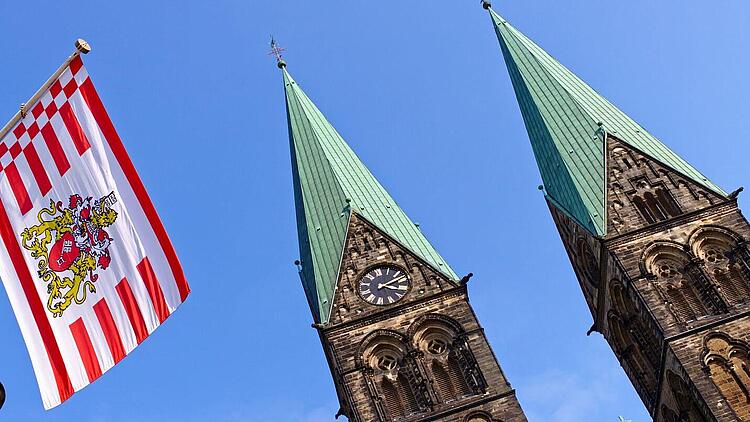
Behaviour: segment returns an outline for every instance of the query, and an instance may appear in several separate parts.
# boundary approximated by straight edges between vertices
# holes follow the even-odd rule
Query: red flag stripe
[[[134,296],[131,288],[126,278],[123,278],[116,288],[118,294],[129,319],[135,334],[138,345],[142,343],[148,335],[148,331],[144,319],[137,302]]]
[[[56,383],[61,402],[67,400],[73,393],[73,387],[62,357],[59,347],[46,314],[35,287],[31,274],[22,254],[20,247],[16,239],[15,234],[4,205],[0,198],[0,233],[7,252],[11,259],[14,269],[17,274],[45,348]]]
[[[79,70],[83,67],[83,63],[80,55],[78,56],[77,56],[70,62],[69,67],[73,76],[75,76]]]
[[[181,301],[185,301],[190,291],[187,281],[172,244],[150,198],[131,161],[100,99],[90,78],[87,78],[79,89],[93,116],[102,132],[135,194],[157,238],[170,266],[180,294]]]
[[[22,215],[25,215],[33,206],[25,186],[16,166],[15,162],[11,162],[5,169],[11,189],[16,199],[17,203]]]
[[[88,377],[90,383],[99,377],[102,373],[94,348],[84,322],[82,318],[79,318],[69,326],[70,330],[72,334]]]
[[[59,110],[60,114],[67,129],[79,154],[82,155],[90,148],[90,144],[69,102],[66,102]]]
[[[155,311],[161,324],[166,320],[170,313],[161,287],[147,256],[137,265],[137,269],[145,285],[151,299]]]
[[[41,192],[42,196],[46,195],[52,188],[50,180],[35,148],[33,142],[30,142],[24,149],[23,153],[26,158],[33,175]]]
[[[125,357],[126,353],[118,330],[106,300],[103,298],[94,305],[94,310],[103,332],[114,362],[116,364]]]
[[[49,122],[42,128],[41,132],[47,146],[52,156],[60,175],[62,176],[70,169],[70,164],[66,156],[58,138],[51,124]]]

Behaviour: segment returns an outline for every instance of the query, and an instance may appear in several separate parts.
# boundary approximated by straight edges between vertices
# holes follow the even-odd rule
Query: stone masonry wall
[[[368,380],[372,370],[362,359],[364,344],[372,333],[389,332],[396,338],[403,338],[412,352],[420,355],[410,336],[410,329],[430,318],[443,318],[460,326],[487,386],[484,393],[445,403],[435,402],[428,412],[399,419],[405,421],[464,421],[477,412],[485,412],[493,421],[514,422],[526,421],[513,389],[507,380],[468,301],[466,286],[448,279],[356,214],[351,219],[331,320],[326,326],[320,327],[322,341],[331,359],[332,371],[343,402],[342,407],[349,410],[350,420],[363,422],[380,421],[378,407],[384,407],[383,401],[373,396],[372,382]],[[398,266],[409,274],[412,286],[407,295],[400,301],[388,306],[370,305],[358,296],[356,282],[375,264],[389,264]],[[431,390],[435,388],[431,379],[427,381]]]

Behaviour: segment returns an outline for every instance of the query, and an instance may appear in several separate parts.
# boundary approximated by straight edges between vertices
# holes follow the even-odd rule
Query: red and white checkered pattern
[[[17,204],[23,215],[30,211],[32,203],[30,197],[37,193],[44,197],[49,191],[53,182],[61,179],[70,168],[68,154],[81,156],[91,147],[85,132],[82,128],[74,111],[76,100],[80,96],[79,87],[88,79],[88,75],[80,59],[76,59],[70,65],[26,115],[0,142],[0,170],[6,174],[11,186]],[[65,128],[65,132],[57,129]]]
[[[187,297],[189,288],[172,245],[79,56],[73,59],[61,75],[0,142],[0,235],[3,245],[0,249],[0,275],[8,293],[31,357],[45,408],[49,409],[61,403],[120,361],[162,323]],[[113,240],[110,246],[111,262],[107,268],[98,270],[95,292],[90,292],[83,304],[71,306],[58,318],[47,309],[48,285],[38,275],[38,259],[22,247],[20,235],[24,229],[39,224],[38,213],[52,201],[66,203],[72,194],[100,199],[111,193],[115,192],[117,219],[106,231]]]

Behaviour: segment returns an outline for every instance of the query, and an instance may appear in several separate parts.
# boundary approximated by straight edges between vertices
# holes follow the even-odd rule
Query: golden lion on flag
[[[22,246],[31,252],[31,256],[38,259],[38,274],[47,284],[48,301],[47,308],[57,318],[74,302],[79,305],[85,302],[88,292],[95,293],[98,276],[95,272],[97,267],[103,270],[108,268],[111,261],[109,247],[113,240],[105,229],[114,223],[118,214],[112,207],[117,201],[114,192],[106,196],[95,200],[90,197],[84,198],[77,194],[71,195],[67,207],[63,207],[63,202],[50,200],[50,207],[41,209],[37,214],[38,224],[23,230],[21,234]],[[72,277],[60,276],[70,270]]]

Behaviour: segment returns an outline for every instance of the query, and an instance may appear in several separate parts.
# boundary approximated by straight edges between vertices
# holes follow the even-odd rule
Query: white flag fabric
[[[35,104],[28,104],[26,114],[0,141],[0,273],[29,351],[45,408],[50,410],[95,380],[135,348],[167,318],[188,297],[189,288],[174,249],[147,193],[94,87],[81,59],[78,55]]]

